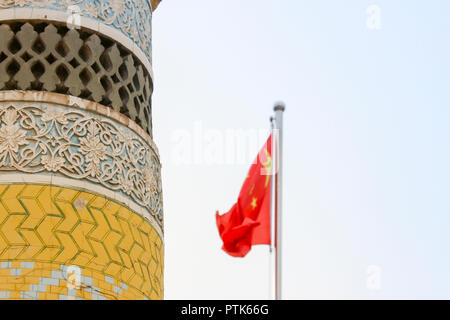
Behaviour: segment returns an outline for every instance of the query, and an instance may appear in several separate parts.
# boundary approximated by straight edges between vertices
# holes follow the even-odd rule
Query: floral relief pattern
[[[133,201],[149,210],[158,223],[162,226],[162,202],[159,159],[154,150],[141,138],[135,133],[111,120],[97,116],[88,112],[66,107],[59,107],[36,104],[30,105],[26,104],[20,105],[11,104],[0,108],[0,171],[18,171],[28,173],[48,172],[61,174],[70,178],[83,179],[96,183],[115,191],[119,191],[130,197]]]
[[[18,116],[16,110],[7,110],[4,115],[2,121],[4,124],[0,129],[0,163],[3,163],[3,159],[8,156],[13,159],[17,159],[16,153],[18,152],[19,146],[28,144],[25,138],[26,132],[20,129],[17,123],[15,123]]]
[[[36,7],[64,11],[68,11],[73,10],[72,5],[80,9],[73,12],[95,19],[112,26],[120,30],[126,35],[132,39],[147,56],[151,62],[151,8],[148,0],[0,0],[0,8],[23,7]]]

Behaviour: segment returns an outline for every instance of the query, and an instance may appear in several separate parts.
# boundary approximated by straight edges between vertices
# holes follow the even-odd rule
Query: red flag
[[[216,222],[220,236],[223,241],[223,245],[222,249],[230,255],[236,257],[244,257],[251,249],[252,245],[265,244],[270,244],[270,194],[272,158],[271,152],[272,140],[272,134],[264,146],[259,153],[256,160],[251,167],[249,171],[246,179],[241,189],[237,203],[232,207],[230,211],[221,216],[217,211],[216,216]]]

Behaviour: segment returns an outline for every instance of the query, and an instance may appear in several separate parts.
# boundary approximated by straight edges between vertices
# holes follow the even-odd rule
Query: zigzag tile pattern
[[[119,203],[91,192],[50,185],[34,184],[10,184],[0,186],[0,262],[13,264],[22,263],[36,263],[52,265],[41,278],[51,278],[51,271],[59,270],[63,266],[77,266],[82,270],[83,274],[94,278],[111,279],[115,283],[103,297],[107,299],[136,298],[163,299],[163,242],[151,224],[145,219]],[[17,288],[6,290],[0,286],[0,298],[34,297],[28,286],[21,291],[29,293],[19,296]],[[0,268],[0,277],[21,277],[19,270],[6,275]],[[131,288],[135,293],[122,297],[123,287]],[[9,279],[0,279],[0,283],[9,284]],[[18,284],[31,285],[25,279]],[[67,292],[60,291],[62,296],[67,296]],[[56,298],[55,294],[48,298]]]

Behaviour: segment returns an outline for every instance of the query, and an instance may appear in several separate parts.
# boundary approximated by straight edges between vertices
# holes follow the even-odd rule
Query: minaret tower
[[[0,0],[0,299],[163,299],[163,213],[159,155],[152,138],[151,96],[153,89],[151,29],[151,17],[160,0]]]

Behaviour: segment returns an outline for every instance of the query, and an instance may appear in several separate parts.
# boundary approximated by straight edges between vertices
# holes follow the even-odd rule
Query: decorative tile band
[[[141,291],[122,282],[106,276],[99,272],[92,271],[75,266],[60,265],[51,263],[35,262],[10,262],[2,262],[0,268],[0,300],[139,300],[160,299],[162,298],[153,292],[150,298],[143,294]]]
[[[148,0],[0,0],[0,8],[33,8],[46,9],[63,12],[70,12],[74,15],[79,15],[112,27],[116,29],[129,38],[146,54],[150,62],[152,49],[151,44],[151,25],[152,9]]]
[[[43,91],[19,90],[7,90],[3,91],[0,91],[0,102],[31,102],[29,103],[40,102],[77,108],[92,112],[110,118],[133,131],[147,142],[151,147],[159,158],[158,148],[150,136],[142,127],[138,125],[132,120],[121,113],[98,103],[84,99],[69,95]]]
[[[3,172],[0,175],[0,185],[5,184],[39,184],[59,186],[60,187],[81,190],[90,193],[100,194],[109,199],[118,203],[123,206],[128,208],[135,213],[138,214],[148,221],[154,228],[160,238],[164,239],[163,229],[155,219],[149,214],[148,210],[138,205],[129,198],[123,196],[119,193],[90,182],[76,179],[67,178],[57,174],[37,173],[30,174],[18,172],[13,172],[9,173]]]
[[[43,173],[41,172],[54,173],[74,179],[82,179],[121,193],[148,210],[161,227],[163,222],[162,205],[162,192],[159,160],[157,154],[146,141],[128,128],[111,119],[83,109],[40,102],[31,103],[12,101],[0,101],[0,172]]]
[[[118,203],[97,194],[53,185],[31,184],[0,185],[0,299],[163,299],[163,242],[153,227],[145,219]]]

